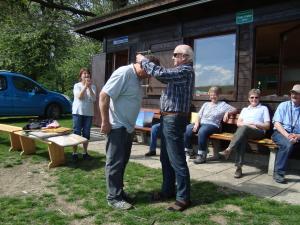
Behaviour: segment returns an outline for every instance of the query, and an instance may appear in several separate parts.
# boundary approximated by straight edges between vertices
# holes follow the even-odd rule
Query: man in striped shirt
[[[142,68],[150,75],[166,85],[165,89],[162,93],[160,100],[161,116],[161,154],[160,158],[162,165],[163,178],[162,189],[160,193],[154,193],[153,200],[162,200],[176,196],[176,202],[168,207],[167,209],[177,211],[182,211],[190,205],[190,176],[188,167],[186,162],[184,148],[184,134],[187,123],[187,118],[191,104],[193,87],[194,87],[194,72],[192,63],[193,61],[193,51],[191,47],[187,45],[178,45],[174,51],[172,59],[174,62],[174,68],[165,68],[152,63],[142,55],[138,54],[136,57],[138,63],[141,63]]]

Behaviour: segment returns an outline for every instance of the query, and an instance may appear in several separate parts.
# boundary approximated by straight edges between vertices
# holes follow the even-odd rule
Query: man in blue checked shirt
[[[186,162],[184,148],[184,134],[187,123],[187,118],[191,104],[193,87],[194,87],[194,72],[192,63],[193,61],[193,51],[191,47],[187,45],[178,45],[174,51],[172,59],[174,62],[174,68],[165,68],[152,63],[142,55],[138,54],[136,58],[137,61],[147,73],[161,82],[167,85],[162,94],[160,99],[161,119],[161,152],[160,159],[162,164],[163,180],[161,193],[153,193],[152,200],[163,200],[174,197],[176,194],[176,202],[168,207],[167,210],[178,211],[184,211],[190,204],[190,176],[188,167]]]
[[[294,85],[292,90],[290,90],[291,100],[280,103],[278,107],[275,112],[273,119],[274,127],[274,132],[272,136],[273,141],[278,145],[278,151],[276,156],[274,176],[274,180],[279,183],[286,183],[285,174],[287,163],[288,158],[292,151],[296,149],[300,150],[300,142],[299,144],[300,136],[300,84]]]

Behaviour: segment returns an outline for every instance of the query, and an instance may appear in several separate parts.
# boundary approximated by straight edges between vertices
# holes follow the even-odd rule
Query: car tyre
[[[61,117],[61,109],[59,105],[57,104],[52,104],[47,107],[45,116],[48,118],[56,119]]]

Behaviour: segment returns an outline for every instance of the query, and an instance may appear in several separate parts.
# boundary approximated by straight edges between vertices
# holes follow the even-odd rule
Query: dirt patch
[[[55,178],[51,177],[48,170],[47,165],[42,163],[38,164],[33,164],[29,162],[24,161],[23,164],[14,166],[11,168],[1,168],[0,173],[0,196],[12,196],[29,195],[27,194],[34,195],[43,195],[41,194],[52,192],[48,186],[52,183]]]
[[[22,165],[17,165],[11,168],[0,168],[0,196],[7,196],[14,197],[30,195],[31,196],[40,196],[44,194],[53,194],[56,200],[55,204],[50,206],[51,209],[53,209],[63,215],[70,215],[74,213],[85,214],[86,210],[80,207],[81,202],[73,202],[71,203],[64,200],[63,196],[57,195],[55,188],[50,186],[55,182],[56,177],[51,175],[56,169],[49,170],[46,163],[33,164],[29,162],[24,161]],[[81,220],[76,220],[72,221],[71,225],[76,225],[93,224],[94,219],[93,217],[89,217]]]
[[[239,207],[235,205],[227,205],[222,209],[228,212],[237,212],[237,213],[242,215],[243,213],[242,209]]]
[[[226,219],[225,217],[220,215],[215,215],[217,216],[212,216],[211,215],[210,220],[218,224],[222,225],[226,225],[228,224]]]

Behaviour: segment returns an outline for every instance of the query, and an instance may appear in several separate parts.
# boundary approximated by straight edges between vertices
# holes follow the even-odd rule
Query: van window
[[[36,84],[29,80],[21,77],[13,77],[13,83],[15,87],[21,91],[28,92],[40,92],[41,90],[41,88],[36,85]]]
[[[0,91],[7,89],[7,82],[5,77],[1,76],[0,77]]]

